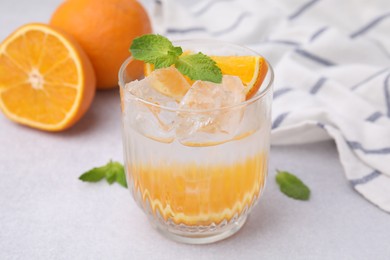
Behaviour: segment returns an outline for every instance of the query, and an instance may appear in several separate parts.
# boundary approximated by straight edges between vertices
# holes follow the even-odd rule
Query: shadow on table
[[[208,247],[206,248],[224,247],[227,245],[235,243],[234,244],[237,249],[242,245],[251,244],[252,241],[259,238],[259,234],[269,235],[270,234],[275,233],[278,228],[279,220],[283,210],[277,207],[274,207],[270,204],[264,203],[268,200],[263,198],[259,202],[253,209],[244,225],[237,233],[232,236],[221,241],[205,245],[201,245],[177,244],[181,246],[198,247]]]
[[[269,234],[278,229],[278,220],[283,213],[279,212],[282,210],[276,207],[272,207],[272,205],[268,204],[269,200],[263,198],[259,202],[253,209],[248,218],[244,226],[234,235],[222,241],[218,242],[219,244],[226,243],[235,243],[239,241],[244,244],[248,241],[252,241],[256,237],[258,238],[260,233]]]
[[[119,92],[116,88],[111,90],[97,91],[95,97],[91,106],[84,116],[72,127],[59,134],[66,136],[73,136],[82,135],[89,132],[101,130],[103,128],[110,128],[109,124],[112,124],[113,120],[120,128],[120,101]]]

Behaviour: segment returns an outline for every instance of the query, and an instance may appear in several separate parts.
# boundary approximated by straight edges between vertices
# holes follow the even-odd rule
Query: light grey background
[[[228,239],[211,245],[197,246],[184,245],[169,241],[153,230],[140,210],[133,201],[128,191],[117,185],[109,186],[105,183],[91,184],[79,182],[78,175],[93,167],[104,164],[110,159],[122,161],[119,96],[117,90],[98,92],[91,108],[84,118],[71,129],[62,133],[45,133],[14,124],[0,114],[0,259],[390,259],[390,216],[366,201],[352,189],[344,177],[335,146],[332,142],[323,142],[310,145],[272,148],[268,183],[263,197],[240,232]],[[52,12],[58,4],[59,0],[16,0],[10,1],[0,0],[0,41],[19,26],[28,22],[47,22]],[[309,185],[313,193],[309,202],[302,202],[289,199],[279,192],[274,180],[276,168],[293,172]]]

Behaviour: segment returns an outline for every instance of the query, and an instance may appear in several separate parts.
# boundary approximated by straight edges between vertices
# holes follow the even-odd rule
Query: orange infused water
[[[121,90],[123,131],[126,169],[129,185],[137,202],[148,214],[155,224],[176,231],[202,232],[198,229],[217,229],[232,225],[238,221],[244,222],[250,209],[260,196],[266,180],[269,143],[270,109],[271,96],[266,96],[260,101],[245,101],[245,96],[239,91],[242,86],[240,79],[223,76],[222,85],[196,81],[186,92],[177,105],[176,98],[167,97],[151,87],[155,84],[153,75],[143,80],[132,82]],[[240,97],[238,105],[214,109],[209,109],[212,104],[236,101]],[[150,99],[139,99],[143,94]],[[183,84],[189,84],[183,78]]]
[[[176,141],[169,143],[160,142],[141,135],[135,131],[129,129],[127,159],[127,175],[134,196],[141,206],[149,213],[160,221],[177,225],[183,224],[187,226],[204,226],[217,225],[238,219],[242,214],[247,212],[256,201],[264,186],[267,173],[267,163],[268,151],[260,145],[261,132],[259,131],[235,140],[211,146],[203,146],[199,144],[195,146],[186,146]],[[137,148],[138,152],[130,151]]]
[[[245,221],[250,211],[261,196],[266,181],[269,149],[271,103],[272,99],[272,71],[264,58],[247,49],[234,45],[210,41],[178,41],[183,50],[183,54],[174,65],[162,68],[146,64],[144,68],[145,77],[141,79],[134,79],[131,74],[133,61],[131,57],[123,64],[119,74],[120,83],[125,167],[128,184],[135,200],[148,216],[154,226],[164,235],[177,241],[197,244],[214,242],[227,237],[238,231]],[[133,50],[142,56],[145,52],[139,52],[140,44]],[[218,80],[213,76],[220,75]]]

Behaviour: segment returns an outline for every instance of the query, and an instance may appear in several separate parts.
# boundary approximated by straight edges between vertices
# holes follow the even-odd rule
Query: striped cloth
[[[274,67],[276,76],[273,108],[272,145],[298,144],[326,140],[332,138],[336,143],[340,159],[347,178],[353,187],[367,199],[385,211],[390,213],[390,0],[359,1],[355,0],[228,0],[143,0],[153,19],[155,31],[165,35],[172,39],[197,38],[215,38],[246,45],[264,55]]]

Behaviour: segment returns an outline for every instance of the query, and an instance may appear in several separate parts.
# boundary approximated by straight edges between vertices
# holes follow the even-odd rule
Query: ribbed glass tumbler
[[[270,132],[273,74],[272,67],[268,64],[268,72],[259,90],[253,97],[238,104],[212,109],[197,110],[173,108],[168,105],[150,102],[147,97],[136,96],[127,91],[126,84],[143,78],[134,79],[134,71],[138,68],[131,56],[122,65],[119,74],[122,113],[124,156],[128,186],[135,200],[149,218],[153,226],[162,234],[176,241],[194,244],[211,243],[225,238],[237,232],[244,224],[251,210],[260,197],[266,181],[270,141]],[[223,56],[259,56],[254,51],[237,45],[211,40],[176,41],[174,46],[181,46],[184,51],[201,52],[208,55]]]

